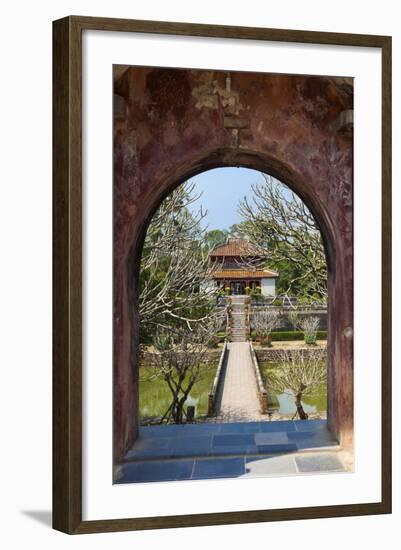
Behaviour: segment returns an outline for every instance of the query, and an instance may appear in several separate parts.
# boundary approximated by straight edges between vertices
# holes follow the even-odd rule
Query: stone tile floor
[[[177,425],[142,427],[138,439],[117,468],[116,483],[124,483],[197,479],[205,479],[286,475],[346,471],[339,456],[337,443],[329,431],[325,419],[305,421],[253,422],[245,423]]]

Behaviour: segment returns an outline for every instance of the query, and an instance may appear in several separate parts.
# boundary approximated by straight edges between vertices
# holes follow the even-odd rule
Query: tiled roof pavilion
[[[244,294],[250,291],[258,291],[265,295],[275,296],[275,280],[279,274],[272,270],[260,266],[264,259],[258,248],[246,239],[229,238],[226,243],[217,246],[210,252],[209,256],[211,263],[209,271],[205,275],[205,280],[212,280],[219,288],[223,288],[233,294]]]

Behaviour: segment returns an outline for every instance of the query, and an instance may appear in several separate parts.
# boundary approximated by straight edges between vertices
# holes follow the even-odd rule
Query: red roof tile
[[[217,271],[211,271],[207,276],[208,278],[217,279],[238,279],[249,278],[247,279],[273,278],[278,277],[278,273],[270,270],[246,270],[240,269],[226,270],[222,269]]]
[[[251,257],[260,256],[260,253],[255,246],[248,241],[244,239],[233,239],[229,238],[225,244],[217,246],[210,252],[209,257],[235,256],[246,257]]]

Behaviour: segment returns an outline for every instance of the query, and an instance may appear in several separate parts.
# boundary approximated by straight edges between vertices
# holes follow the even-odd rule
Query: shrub
[[[256,333],[259,340],[266,339],[275,327],[276,329],[279,324],[279,313],[275,310],[264,310],[254,312],[251,318],[251,323]]]
[[[301,331],[279,331],[271,332],[272,341],[283,341],[300,340],[304,340],[304,333]],[[316,339],[321,340],[327,340],[327,331],[318,331]]]
[[[304,337],[305,344],[310,345],[316,345],[317,335],[315,334],[308,334],[310,335],[305,334]]]
[[[314,316],[315,317],[307,317],[303,319],[300,323],[300,328],[303,330],[305,343],[309,345],[316,345],[317,334],[319,323],[319,318]]]
[[[253,287],[250,292],[250,293],[252,297],[257,297],[261,296],[261,287]]]
[[[212,337],[207,344],[207,347],[213,349],[217,348],[219,343],[220,343],[220,337],[216,335]]]

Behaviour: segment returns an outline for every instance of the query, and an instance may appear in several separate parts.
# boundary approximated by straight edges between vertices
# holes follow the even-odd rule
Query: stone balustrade
[[[221,380],[221,377],[223,369],[224,362],[226,357],[227,349],[227,342],[225,342],[223,349],[221,353],[212,388],[208,396],[208,416],[213,416],[216,412],[216,401]]]
[[[258,395],[260,403],[261,411],[262,414],[266,414],[268,411],[268,394],[266,389],[264,386],[259,367],[258,360],[251,342],[249,342],[250,352],[252,360],[253,369],[254,369],[257,387]]]

